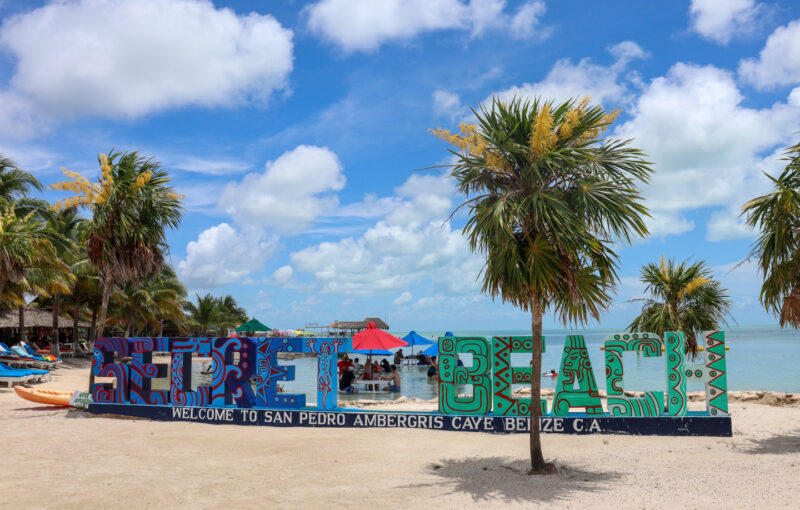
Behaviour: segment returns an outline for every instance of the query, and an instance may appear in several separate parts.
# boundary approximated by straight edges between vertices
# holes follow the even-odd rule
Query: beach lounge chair
[[[0,343],[0,360],[12,366],[17,367],[25,367],[30,366],[34,363],[30,358],[26,357],[21,357],[13,351],[4,346],[5,344]]]
[[[19,343],[24,349],[27,353],[35,357],[41,357],[42,354],[49,354],[49,351],[40,352],[35,350],[30,346],[24,342]],[[61,358],[56,358],[56,362],[59,363],[62,361]]]
[[[21,373],[17,370],[11,371],[4,370],[0,370],[0,382],[4,383],[10,388],[14,384],[21,384],[26,382],[31,379],[31,376],[23,373]]]
[[[20,346],[15,346],[10,348],[4,343],[0,342],[0,346],[6,350],[16,354],[21,358],[27,359],[31,362],[34,367],[39,368],[52,368],[55,366],[55,362],[46,361],[40,356],[34,356],[29,354]]]
[[[23,369],[13,368],[9,366],[2,362],[0,362],[0,371],[15,373],[33,376],[35,380],[36,379],[41,380],[44,376],[49,375],[50,371],[49,370],[35,369]]]

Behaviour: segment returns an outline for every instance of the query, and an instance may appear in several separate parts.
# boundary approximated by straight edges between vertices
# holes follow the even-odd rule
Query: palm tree
[[[760,295],[761,302],[767,310],[778,315],[782,327],[788,324],[794,328],[800,327],[800,235],[800,154],[800,143],[787,149],[783,160],[789,162],[778,178],[766,175],[773,182],[774,190],[769,194],[757,197],[743,205],[743,213],[746,217],[746,223],[750,228],[759,231],[759,236],[752,249],[750,257],[757,256],[759,269],[764,277]]]
[[[218,310],[217,327],[220,329],[224,329],[240,325],[248,320],[248,316],[246,310],[238,305],[238,303],[234,297],[230,295],[226,295],[218,299]]]
[[[128,282],[114,293],[113,299],[118,317],[125,318],[125,329],[124,336],[128,336],[132,332],[151,330],[158,328],[161,337],[161,325],[164,320],[169,320],[177,324],[181,324],[184,318],[183,309],[183,299],[185,295],[185,289],[170,266],[165,266],[160,274],[137,287]]]
[[[202,336],[207,336],[209,330],[218,317],[219,307],[219,300],[209,293],[204,296],[200,296],[196,293],[196,304],[189,301],[184,302],[184,308],[187,313],[186,321],[189,326],[202,332]]]
[[[433,133],[456,147],[452,152],[457,161],[452,170],[459,190],[469,198],[458,208],[466,207],[470,215],[463,230],[472,249],[487,256],[482,273],[482,291],[530,312],[533,342],[532,363],[530,449],[532,474],[552,473],[556,468],[544,462],[539,433],[543,313],[551,310],[565,323],[584,323],[591,317],[596,319],[611,302],[616,280],[617,255],[612,248],[612,240],[628,242],[632,235],[644,236],[647,232],[643,217],[648,214],[636,185],[647,181],[652,172],[641,151],[628,147],[628,141],[600,140],[600,135],[613,122],[618,112],[607,113],[601,107],[591,106],[587,98],[579,102],[571,100],[557,105],[537,99],[531,102],[514,99],[509,104],[496,100],[475,113],[478,126],[462,124],[458,134],[439,129]]]
[[[39,180],[29,173],[16,167],[15,163],[11,160],[0,155],[0,204],[12,205],[20,216],[24,216],[31,212],[38,213],[47,209],[49,205],[45,200],[27,196],[32,190],[41,191],[43,188]]]
[[[35,210],[19,217],[17,210],[10,204],[2,204],[0,208],[0,300],[16,304],[19,308],[20,326],[20,339],[25,340],[24,307],[24,294],[32,294],[47,297],[54,291],[68,291],[66,284],[69,278],[68,268],[58,256],[58,250],[54,244],[61,240],[47,229],[46,224],[36,218]]]
[[[121,153],[112,151],[108,155],[100,154],[101,176],[97,184],[74,172],[63,171],[72,179],[51,185],[54,189],[74,191],[77,195],[58,202],[56,208],[84,206],[92,209],[92,219],[88,231],[88,258],[97,269],[103,290],[97,334],[102,336],[105,329],[108,305],[114,289],[128,281],[135,286],[159,273],[162,269],[167,248],[166,230],[177,228],[183,215],[180,198],[168,184],[169,180],[167,174],[154,159],[141,156],[136,152]]]
[[[75,207],[58,211],[46,210],[44,214],[48,237],[56,248],[57,255],[69,268],[79,261],[79,255],[78,244],[85,239],[85,233],[88,226],[88,221],[78,215]],[[60,353],[59,340],[59,330],[60,298],[62,294],[71,294],[72,286],[76,281],[76,276],[69,271],[52,272],[50,280],[47,284],[47,290],[52,299],[53,340],[51,344],[51,349],[54,356],[58,357]]]
[[[727,292],[718,281],[713,280],[713,272],[704,261],[675,263],[673,259],[666,260],[662,257],[660,264],[650,263],[641,268],[641,281],[646,284],[646,291],[652,296],[644,301],[641,313],[628,327],[630,331],[643,331],[652,332],[662,336],[668,331],[684,331],[687,342],[686,349],[696,355],[698,344],[695,336],[702,331],[717,329],[726,322],[725,318],[730,312],[732,303]]]

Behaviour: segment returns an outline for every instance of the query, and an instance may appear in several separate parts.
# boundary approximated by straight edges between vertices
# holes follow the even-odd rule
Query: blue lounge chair
[[[40,368],[50,368],[54,367],[56,363],[54,362],[45,361],[41,356],[36,356],[28,354],[25,349],[20,346],[9,347],[4,343],[0,342],[0,347],[3,347],[5,350],[10,351],[15,354],[22,358],[28,359],[36,366]]]
[[[9,366],[2,362],[0,362],[0,371],[7,372],[17,373],[29,375],[46,375],[50,373],[50,370],[30,369],[23,369],[13,368]]]
[[[28,374],[21,373],[17,370],[9,371],[4,370],[0,370],[0,382],[6,383],[9,388],[14,384],[20,384],[28,381],[32,376]]]
[[[35,357],[41,357],[37,352],[37,351],[27,344],[21,341],[20,345],[24,348],[27,353]],[[61,358],[56,358],[57,362],[62,362]]]

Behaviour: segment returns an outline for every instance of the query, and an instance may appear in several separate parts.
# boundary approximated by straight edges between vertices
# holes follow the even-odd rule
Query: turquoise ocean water
[[[726,342],[730,349],[727,353],[728,390],[757,390],[800,393],[800,332],[772,327],[734,327],[725,330]],[[619,330],[595,330],[574,331],[545,331],[546,351],[543,355],[543,371],[558,370],[565,337],[569,334],[582,334],[585,338],[598,388],[605,390],[605,368],[603,352],[600,348],[606,336]],[[633,353],[624,353],[624,389],[634,391],[664,391],[666,387],[664,357],[645,358]],[[436,382],[429,382],[426,376],[427,367],[401,366],[402,394],[386,394],[364,393],[356,395],[340,394],[340,401],[363,399],[392,399],[401,396],[430,399],[437,396],[438,388]],[[297,380],[282,383],[286,392],[306,394],[308,405],[316,405],[315,379],[316,361],[312,358],[281,361],[282,365],[296,365]],[[490,336],[531,335],[529,330],[460,331],[455,330],[457,336]],[[193,385],[211,383],[207,376],[200,374],[201,364],[194,363]],[[528,366],[530,359],[529,354],[512,354],[512,363],[521,366]],[[442,335],[444,331],[417,331],[430,340]],[[552,377],[542,377],[542,387],[553,388],[556,382]],[[693,383],[688,386],[688,391],[703,391],[703,384]],[[403,337],[407,331],[392,331],[397,336]],[[468,366],[471,361],[468,355],[463,360]],[[463,392],[470,392],[470,388],[464,387]],[[403,351],[409,354],[410,348]]]

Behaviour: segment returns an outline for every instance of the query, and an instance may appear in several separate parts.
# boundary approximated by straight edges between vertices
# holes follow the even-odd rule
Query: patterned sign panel
[[[439,343],[439,374],[440,378],[439,389],[439,411],[444,414],[460,414],[483,415],[491,413],[491,358],[492,350],[491,345],[484,337],[442,337]],[[468,353],[472,355],[473,362],[471,367],[458,366],[458,357],[459,353]],[[458,396],[459,387],[467,384],[472,384],[473,394],[469,397]]]
[[[278,381],[291,381],[295,379],[295,366],[279,366],[277,352],[293,352],[298,353],[302,351],[302,338],[266,338],[259,341],[257,353],[258,371],[254,379],[259,403],[265,407],[288,408],[300,408],[306,406],[306,396],[302,394],[292,394],[278,392]]]
[[[533,337],[527,336],[518,336],[506,337],[492,336],[494,364],[493,370],[494,382],[493,395],[494,415],[530,416],[530,398],[518,398],[513,396],[513,384],[525,384],[530,385],[531,381],[532,371],[530,367],[512,367],[510,359],[512,353],[530,353],[533,349]],[[541,415],[547,414],[547,399],[540,399]],[[542,352],[545,352],[545,338],[542,336]]]
[[[604,414],[585,341],[582,335],[571,335],[566,338],[552,410],[552,414],[558,416],[566,416],[572,407],[585,408],[586,414]]]
[[[650,333],[622,333],[610,335],[605,339],[606,378],[607,388],[607,404],[609,413],[615,416],[656,416],[661,415],[664,404],[664,397],[663,392],[649,391],[642,397],[624,397],[623,378],[624,373],[622,359],[623,352],[636,352],[641,354],[645,357],[661,357],[661,341],[657,335]]]
[[[706,404],[707,412],[713,416],[723,416],[728,415],[728,396],[727,389],[725,340],[723,330],[713,332],[705,332],[702,336],[700,345],[704,345],[704,353],[705,364],[689,364],[685,366],[685,372],[688,380],[703,382],[705,386]]]

